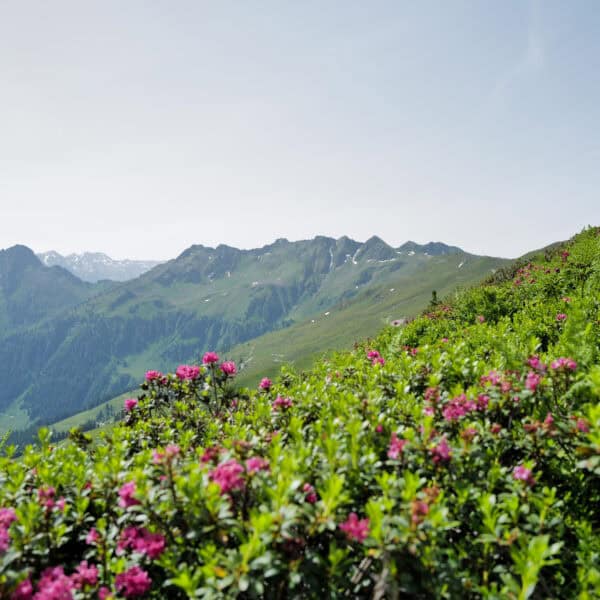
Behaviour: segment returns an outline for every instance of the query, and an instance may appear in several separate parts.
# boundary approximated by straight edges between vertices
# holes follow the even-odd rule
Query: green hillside
[[[375,236],[363,244],[344,238],[320,238],[292,243],[282,239],[260,249],[240,250],[222,245],[212,249],[195,245],[174,259],[129,282],[111,285],[107,290],[39,322],[9,332],[0,339],[0,378],[7,383],[0,389],[0,411],[5,415],[0,424],[5,429],[28,420],[29,425],[54,422],[102,403],[134,387],[149,365],[160,370],[172,369],[179,363],[193,358],[202,347],[231,348],[269,332],[311,319],[360,296],[364,305],[379,303],[378,293],[386,287],[399,289],[396,308],[391,304],[388,310],[402,310],[410,295],[421,294],[406,308],[415,310],[434,289],[449,289],[455,280],[473,282],[486,270],[505,264],[504,260],[477,257],[438,243],[421,247],[413,243],[396,250]],[[388,308],[384,304],[369,315],[367,309],[358,314],[357,327],[343,339],[335,335],[325,344],[300,343],[294,360],[377,331]]]
[[[387,327],[369,342],[335,354],[300,373],[286,367],[276,380],[252,391],[236,386],[235,366],[208,352],[198,367],[187,365],[176,374],[148,376],[122,422],[93,442],[80,435],[56,447],[43,429],[38,448],[29,447],[18,461],[9,447],[0,461],[0,596],[18,598],[62,593],[62,597],[95,598],[371,598],[510,599],[574,598],[589,600],[600,596],[600,303],[600,228],[590,228],[564,245],[527,262],[496,271],[484,284],[466,289],[400,327]]]
[[[24,246],[14,246],[0,251],[0,339],[17,328],[29,326],[82,303],[93,295],[106,289],[110,285],[105,282],[95,285],[83,282],[61,267],[46,268],[31,250]]]
[[[224,351],[226,355],[236,360],[240,368],[237,383],[255,388],[262,376],[274,376],[284,364],[299,369],[308,368],[318,356],[337,349],[350,349],[354,343],[374,335],[390,322],[414,316],[428,304],[435,288],[440,298],[456,291],[458,287],[480,281],[508,262],[497,259],[476,257],[465,258],[464,253],[444,255],[434,262],[422,267],[417,278],[412,273],[398,274],[396,278],[383,285],[368,287],[349,300],[342,301],[328,310],[304,321],[274,332],[269,333]],[[122,406],[124,395],[52,424],[53,431],[66,432],[72,427],[89,427],[103,421],[102,413],[107,405],[118,411]],[[149,365],[154,365],[152,351],[146,353],[146,362],[140,359],[137,373],[143,374]],[[27,432],[30,437],[35,431],[34,427]]]

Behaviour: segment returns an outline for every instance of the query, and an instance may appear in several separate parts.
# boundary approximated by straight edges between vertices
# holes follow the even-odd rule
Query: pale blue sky
[[[376,234],[395,246],[411,238],[420,242],[438,239],[478,253],[512,256],[569,236],[588,224],[600,224],[600,4],[594,0],[567,2],[370,2],[132,1],[59,1],[0,0],[0,248],[21,242],[39,250],[65,251],[100,250],[118,258],[171,258],[193,243],[257,247],[282,236],[298,240],[320,234],[364,239]]]

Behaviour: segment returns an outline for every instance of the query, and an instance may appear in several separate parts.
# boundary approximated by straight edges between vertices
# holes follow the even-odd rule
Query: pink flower
[[[251,473],[261,471],[269,471],[269,462],[265,459],[261,457],[250,457],[246,462],[246,467],[247,471]]]
[[[146,372],[145,377],[146,381],[152,381],[162,379],[163,375],[161,372],[154,370],[150,370]]]
[[[554,370],[566,370],[575,371],[577,367],[577,363],[571,358],[560,357],[551,363],[551,368]]]
[[[379,357],[372,360],[372,366],[374,366],[378,364],[383,365],[381,366],[385,365],[385,360],[383,357]]]
[[[500,376],[497,372],[492,370],[487,376],[482,376],[481,378],[481,382],[484,383],[489,383],[492,385],[497,385],[501,384],[502,381]]]
[[[513,477],[518,480],[524,481],[528,485],[532,486],[535,484],[535,480],[532,475],[532,471],[529,469],[521,465],[518,466],[513,469]]]
[[[229,376],[233,376],[237,373],[237,369],[235,363],[232,361],[224,361],[220,366],[221,371],[225,374]]]
[[[450,421],[455,421],[466,415],[468,412],[472,412],[478,408],[478,404],[474,401],[467,398],[465,394],[462,394],[452,399],[447,403],[442,411],[445,420]]]
[[[589,433],[590,430],[588,421],[584,418],[579,417],[581,418],[577,418],[576,423],[576,428],[579,432],[584,433]]]
[[[305,494],[305,498],[308,503],[313,504],[317,502],[317,495],[315,489],[311,484],[307,483],[306,482],[303,486],[303,491]]]
[[[174,458],[180,454],[180,450],[179,446],[172,444],[166,446],[165,451],[161,452],[156,450],[153,451],[153,463],[158,465],[170,461]]]
[[[426,416],[434,416],[435,412],[434,408],[430,406],[426,406],[423,410],[423,414]]]
[[[220,447],[214,446],[212,447],[206,448],[203,454],[200,459],[201,464],[205,464],[211,462],[216,462],[216,461],[223,450]]]
[[[49,486],[38,489],[38,498],[40,502],[47,510],[51,510],[55,506],[54,497],[56,492],[54,487]]]
[[[107,599],[112,597],[111,592],[109,588],[105,586],[102,586],[98,591],[98,600],[107,600]]]
[[[485,318],[483,315],[478,315],[477,318],[477,322],[482,323],[484,323],[486,319]]]
[[[159,533],[152,533],[143,527],[139,528],[135,527],[127,527],[121,534],[117,547],[119,551],[129,549],[147,556],[152,560],[158,558],[163,552],[166,545],[165,538]]]
[[[0,508],[0,527],[7,528],[15,521],[17,520],[16,514],[13,508]]]
[[[279,396],[273,401],[272,406],[273,410],[286,409],[287,409],[291,408],[292,404],[293,404],[291,399]]]
[[[216,363],[219,361],[219,357],[217,353],[215,352],[206,352],[203,357],[202,361],[204,365],[208,365]]]
[[[130,412],[135,408],[136,408],[138,404],[138,400],[135,398],[129,398],[125,400],[124,404],[124,408],[126,412]]]
[[[402,452],[404,447],[409,441],[403,439],[399,439],[396,433],[394,431],[391,436],[390,444],[388,450],[387,456],[391,459],[397,459]]]
[[[271,387],[272,385],[272,381],[268,378],[266,377],[261,380],[259,384],[259,388],[262,390],[268,391]]]
[[[8,549],[10,545],[10,537],[7,529],[1,528],[0,529],[0,553],[6,552]]]
[[[66,505],[66,501],[64,497],[60,497],[58,501],[57,499],[56,506],[61,512],[64,512]]]
[[[347,520],[339,525],[339,528],[347,535],[348,539],[363,542],[369,534],[369,519],[367,518],[359,520],[357,514],[352,511],[349,515]]]
[[[198,366],[180,365],[176,370],[176,375],[181,381],[188,380],[193,380],[197,378],[200,370]]]
[[[430,449],[430,454],[432,455],[432,459],[435,464],[442,462],[447,462],[451,459],[452,453],[451,449],[448,444],[444,436],[437,445]]]
[[[547,368],[545,364],[540,360],[539,356],[535,355],[533,356],[532,356],[527,360],[527,364],[533,369],[537,371],[544,372],[545,372]]]
[[[78,566],[75,573],[71,576],[74,588],[79,590],[87,586],[96,586],[98,581],[98,571],[97,567],[93,565],[89,566],[87,561],[82,561]]]
[[[62,567],[52,567],[44,570],[38,583],[38,590],[34,597],[35,600],[70,600],[72,597],[72,592],[74,585],[70,578],[65,575]]]
[[[216,468],[209,472],[209,479],[217,484],[220,488],[222,494],[235,490],[242,489],[245,484],[242,474],[244,471],[244,467],[234,459],[231,459],[219,465]]]
[[[487,408],[489,404],[489,396],[488,396],[484,394],[479,394],[477,400],[477,410],[481,411],[485,411]]]
[[[570,303],[572,301],[570,297],[566,296],[561,299],[566,303]]]
[[[554,422],[554,419],[551,413],[549,411],[546,416],[543,423],[546,428],[551,428]]]
[[[490,428],[491,433],[495,435],[499,433],[502,429],[501,425],[497,423],[493,423]]]
[[[96,544],[99,540],[100,536],[95,528],[92,528],[88,533],[86,537],[86,542],[88,545],[92,545]]]
[[[136,484],[133,480],[124,484],[120,489],[118,493],[120,498],[119,504],[122,508],[126,508],[140,504],[140,501],[133,497],[136,491]]]
[[[128,570],[116,576],[115,583],[116,588],[126,599],[144,596],[151,588],[152,582],[147,572],[142,569],[138,566],[133,566]]]
[[[556,316],[556,320],[559,322],[565,321],[567,319],[567,315],[563,313],[558,313]]]
[[[378,434],[383,432],[383,428],[382,424],[377,424],[377,426],[375,428],[375,432],[378,433]]]
[[[541,377],[537,374],[532,371],[527,374],[525,385],[527,389],[535,393],[541,381]]]
[[[13,592],[11,596],[11,600],[32,600],[33,596],[33,586],[30,579],[28,578],[19,583]]]
[[[367,358],[372,361],[380,358],[381,355],[380,354],[377,350],[371,350],[367,352]]]

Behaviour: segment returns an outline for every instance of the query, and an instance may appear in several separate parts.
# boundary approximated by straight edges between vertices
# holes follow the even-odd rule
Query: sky
[[[103,251],[115,258],[169,259],[193,244],[259,247],[284,236],[290,240],[347,235],[362,242],[374,234],[391,243],[441,241],[481,254],[512,257],[573,235],[587,225],[600,225],[600,15],[597,1],[502,2],[296,1],[71,0],[0,0],[0,249],[20,242],[38,251]]]

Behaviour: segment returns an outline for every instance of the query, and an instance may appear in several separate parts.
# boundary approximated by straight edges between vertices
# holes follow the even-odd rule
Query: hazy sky
[[[478,253],[513,256],[573,234],[587,224],[600,225],[600,5],[596,0],[567,2],[431,2],[223,1],[0,0],[0,248],[23,242],[37,251],[53,249],[63,252],[99,250],[118,258],[171,258],[193,243],[255,247],[282,237],[301,239],[320,234],[365,239],[375,234],[396,246],[408,239],[444,241]]]

